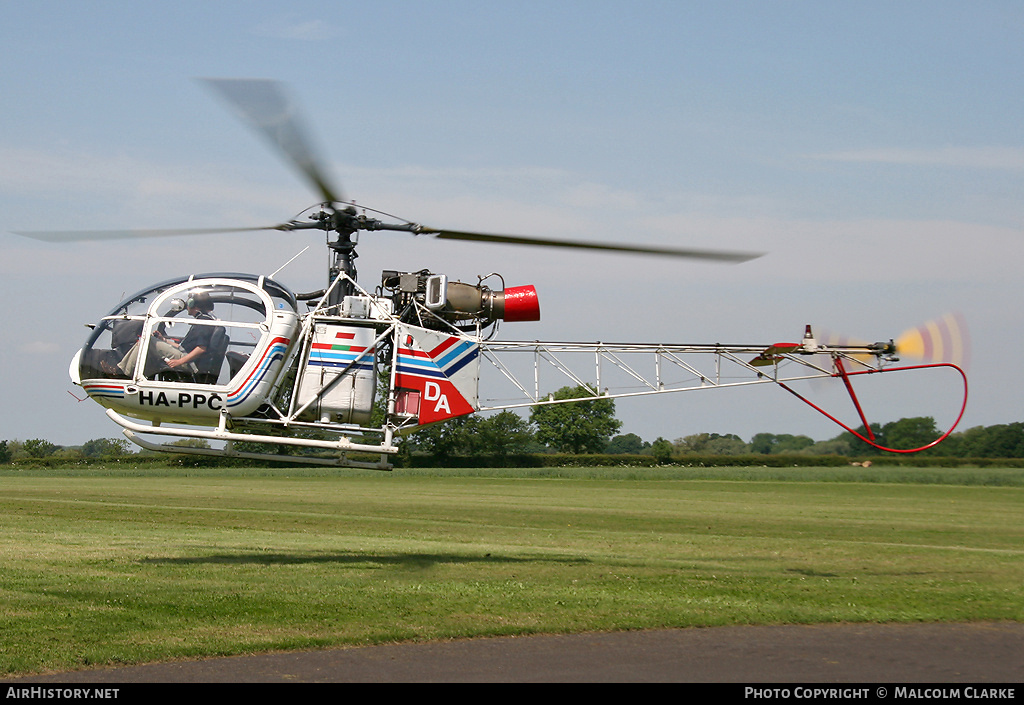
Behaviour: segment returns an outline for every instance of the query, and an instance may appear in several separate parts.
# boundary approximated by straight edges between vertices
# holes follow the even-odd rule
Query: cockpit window
[[[293,309],[294,297],[284,287],[277,287],[272,296],[266,287],[224,279],[196,279],[161,285],[128,299],[96,326],[79,359],[79,371],[82,378],[113,378],[209,385],[225,384],[240,370],[267,330],[275,308]]]

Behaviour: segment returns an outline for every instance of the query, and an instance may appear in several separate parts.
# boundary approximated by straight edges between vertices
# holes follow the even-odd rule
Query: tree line
[[[671,441],[660,437],[650,442],[633,433],[617,434],[623,423],[616,418],[614,400],[601,398],[570,403],[535,406],[527,418],[507,410],[488,417],[464,416],[414,432],[402,443],[402,453],[425,455],[442,461],[458,457],[505,457],[547,453],[625,455],[648,455],[660,462],[699,456],[761,455],[826,455],[856,457],[889,455],[845,431],[828,440],[817,441],[805,435],[757,433],[747,443],[735,434],[695,433]],[[984,427],[980,426],[954,433],[935,447],[922,451],[920,455],[961,458],[1024,458],[1024,421]],[[118,457],[131,454],[133,446],[125,439],[99,438],[77,447],[62,447],[43,439],[0,440],[0,463],[37,458],[68,459]],[[914,417],[870,426],[877,444],[896,449],[911,449],[925,446],[943,435],[932,417]],[[569,400],[592,396],[593,391],[584,386],[564,387],[552,396],[557,400]],[[868,435],[863,426],[855,430],[860,434]]]

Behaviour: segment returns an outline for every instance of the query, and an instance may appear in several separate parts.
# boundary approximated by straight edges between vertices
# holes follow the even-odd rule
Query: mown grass
[[[824,468],[409,470],[389,474],[316,469],[91,468],[3,472],[0,481],[0,673],[14,674],[222,654],[487,635],[740,624],[900,621],[1024,620],[1024,484],[1021,469]]]

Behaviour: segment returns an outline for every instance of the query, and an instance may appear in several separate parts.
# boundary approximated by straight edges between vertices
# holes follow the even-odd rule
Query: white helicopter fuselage
[[[236,441],[275,435],[274,442],[336,449],[394,453],[393,435],[478,410],[479,338],[451,329],[440,332],[403,321],[393,313],[393,299],[366,294],[345,297],[335,315],[318,306],[300,315],[295,296],[282,285],[263,277],[233,274],[192,276],[158,284],[125,300],[93,327],[93,334],[71,362],[70,377],[137,441],[136,433],[165,433],[187,438],[205,438]],[[216,427],[216,433],[170,429],[163,424]],[[185,360],[197,340],[202,352],[186,364],[173,364],[177,358]],[[319,432],[343,437],[341,441],[309,441]],[[205,297],[209,311],[201,312],[192,303]],[[127,421],[126,417],[149,422],[145,427]],[[187,309],[195,317],[185,321],[180,314]],[[360,442],[347,440],[358,434]]]

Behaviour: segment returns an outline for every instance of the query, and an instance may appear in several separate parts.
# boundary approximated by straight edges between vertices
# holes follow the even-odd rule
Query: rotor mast
[[[319,229],[335,233],[336,237],[333,241],[329,239],[326,247],[333,252],[333,259],[329,268],[328,287],[343,273],[348,276],[335,287],[330,288],[326,304],[331,310],[338,311],[344,298],[355,293],[354,282],[358,279],[355,263],[358,238],[354,235],[361,230],[387,230],[419,233],[423,231],[423,227],[415,223],[393,224],[357,214],[356,208],[351,205],[335,210],[332,204],[324,204],[324,207],[311,217],[311,222],[303,222],[295,221],[279,226],[279,230],[288,231],[306,229]]]

